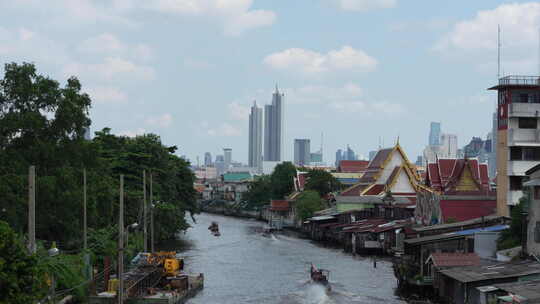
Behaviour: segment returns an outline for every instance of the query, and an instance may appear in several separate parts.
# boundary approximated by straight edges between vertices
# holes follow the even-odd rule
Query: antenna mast
[[[497,51],[498,49],[497,57],[498,55],[497,61],[498,59],[497,66],[498,70],[497,71],[497,80],[501,79],[500,78],[500,56],[501,50],[500,35],[501,31],[500,29],[500,25],[498,25],[498,29],[497,46]]]

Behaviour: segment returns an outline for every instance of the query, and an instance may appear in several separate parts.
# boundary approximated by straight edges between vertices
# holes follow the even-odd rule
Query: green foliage
[[[271,199],[272,195],[272,186],[270,176],[266,175],[261,175],[263,176],[256,177],[254,181],[250,183],[248,191],[243,194],[242,200],[247,202],[246,209],[257,209],[268,203]]]
[[[340,182],[330,173],[324,170],[317,169],[313,169],[308,171],[307,177],[307,181],[305,187],[306,189],[311,190],[317,191],[322,198],[329,193],[339,190],[341,186]]]
[[[511,210],[511,221],[510,228],[501,232],[500,236],[498,240],[497,245],[498,250],[508,249],[515,247],[520,246],[522,242],[523,224],[523,208],[528,205],[529,201],[529,195],[527,190],[524,190],[524,195],[520,199],[518,204],[514,206]]]
[[[304,220],[309,217],[313,216],[314,212],[319,211],[325,208],[325,204],[317,192],[312,190],[307,190],[300,194],[295,204],[298,217]]]
[[[272,199],[282,199],[289,194],[294,190],[294,186],[293,179],[297,174],[296,167],[290,162],[283,162],[275,167],[270,179],[272,187]]]
[[[40,272],[38,266],[38,258],[34,255],[28,255],[21,241],[5,221],[0,221],[0,304],[21,304],[32,303],[44,296]]]

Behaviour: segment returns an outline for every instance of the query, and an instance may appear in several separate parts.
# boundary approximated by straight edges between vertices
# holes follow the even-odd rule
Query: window
[[[520,93],[522,94],[519,94],[519,102],[522,103],[527,103],[528,101],[528,94],[524,93]]]
[[[537,220],[534,232],[534,239],[536,243],[540,243],[540,222],[538,221]]]
[[[510,147],[510,160],[522,160],[522,148],[520,147]]]
[[[533,117],[529,117],[525,118],[524,117],[520,117],[519,119],[518,126],[519,128],[524,129],[536,129],[537,127],[537,119]]]
[[[534,199],[536,200],[540,200],[540,186],[534,186]]]
[[[535,160],[540,160],[540,148],[538,147],[525,147],[527,148],[523,148],[523,160],[532,161],[530,160],[537,161]]]
[[[513,191],[518,190],[522,190],[522,176],[510,176],[510,190]]]

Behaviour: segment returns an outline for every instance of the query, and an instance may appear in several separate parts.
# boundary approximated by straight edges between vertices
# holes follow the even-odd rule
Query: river
[[[187,303],[191,304],[224,304],[257,303],[266,304],[367,303],[404,303],[395,294],[396,281],[390,263],[386,261],[378,261],[376,270],[370,258],[354,257],[337,249],[324,248],[312,241],[277,234],[267,238],[256,231],[264,224],[256,221],[207,214],[196,215],[196,221],[186,234],[181,236],[189,245],[184,252],[188,271],[205,273],[205,289]],[[322,268],[330,270],[330,281],[333,290],[327,294],[323,288],[309,283],[309,266],[311,262]],[[207,228],[212,221],[219,222],[221,237],[212,236]]]

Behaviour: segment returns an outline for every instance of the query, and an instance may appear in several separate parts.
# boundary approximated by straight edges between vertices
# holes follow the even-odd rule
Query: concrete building
[[[528,217],[526,247],[526,251],[529,255],[533,254],[540,257],[540,164],[526,171],[529,181],[524,183],[524,187],[529,187],[530,191],[529,192],[530,197],[529,202],[529,206],[527,206]]]
[[[497,112],[494,112],[493,115],[491,137],[491,150],[488,157],[488,161],[489,175],[490,179],[492,179],[496,177],[497,167],[497,133]]]
[[[338,149],[336,152],[335,157],[336,161],[335,162],[335,167],[338,167],[341,161],[342,159],[343,161],[343,153],[341,149]]]
[[[225,173],[225,163],[224,156],[222,155],[216,155],[216,157],[214,165],[217,171],[218,176],[219,175],[223,175],[221,174]]]
[[[489,89],[498,91],[498,104],[497,115],[498,119],[497,142],[497,210],[499,215],[509,216],[510,212],[510,207],[516,205],[523,194],[522,189],[523,179],[527,170],[540,163],[540,132],[538,124],[538,114],[540,110],[540,85],[538,76],[507,76],[499,79],[499,84]]]
[[[206,152],[204,158],[204,163],[205,167],[209,167],[213,165],[211,153],[210,152]]]
[[[452,158],[457,158],[458,143],[457,136],[458,135],[452,134],[445,134],[445,133],[441,135],[441,150],[440,148],[441,155],[439,155],[439,157]]]
[[[266,161],[282,161],[282,153],[284,133],[284,113],[283,104],[284,94],[280,93],[276,85],[276,89],[273,95],[271,105],[265,105],[264,122],[265,126],[264,131],[264,154],[263,159]]]
[[[230,148],[225,148],[223,149],[224,155],[224,172],[227,172],[230,168],[232,164],[232,149]]]
[[[351,149],[349,145],[347,145],[347,150],[346,148],[345,154],[343,158],[343,160],[357,160],[357,156],[353,150]]]
[[[257,168],[258,173],[262,172],[262,134],[263,118],[262,109],[257,106],[255,101],[251,108],[251,112],[249,116],[249,129],[248,166],[253,168]]]
[[[441,123],[439,122],[431,122],[430,126],[430,130],[428,142],[428,145],[433,146],[439,146],[440,144],[441,130]]]
[[[294,142],[294,164],[299,166],[303,166],[311,164],[310,163],[310,140],[308,139],[295,139]]]
[[[322,150],[318,150],[320,151],[310,153],[310,164],[321,165],[323,164],[323,154]]]

